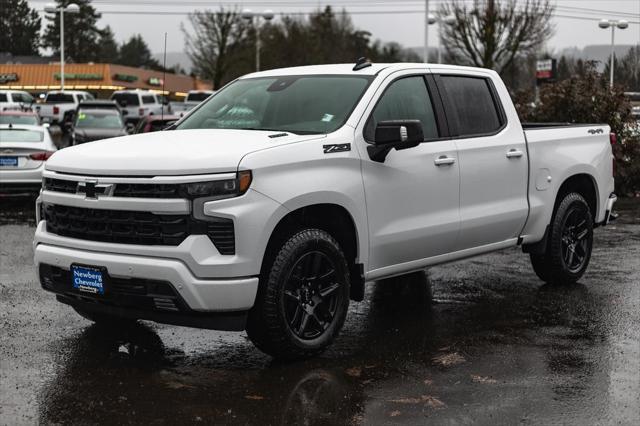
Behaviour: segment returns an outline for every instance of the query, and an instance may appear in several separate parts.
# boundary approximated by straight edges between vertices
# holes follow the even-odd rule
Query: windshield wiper
[[[306,130],[293,130],[285,129],[263,128],[253,127],[250,127],[246,128],[238,128],[238,130],[248,130],[265,131],[284,132],[293,134],[298,135],[300,135],[322,134],[323,133],[314,131]]]

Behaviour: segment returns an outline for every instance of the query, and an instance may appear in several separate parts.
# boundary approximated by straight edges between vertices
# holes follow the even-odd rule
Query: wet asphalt
[[[33,266],[31,242],[34,230],[32,200],[0,200],[0,424],[292,424],[296,425],[423,424],[640,424],[640,201],[619,203],[621,216],[617,224],[597,230],[593,257],[587,274],[578,284],[567,287],[544,286],[534,275],[527,258],[517,248],[432,268],[424,273],[368,284],[365,301],[352,304],[343,332],[329,350],[316,359],[290,364],[276,363],[253,347],[244,334],[208,331],[143,322],[131,330],[105,330],[92,324],[39,288]]]

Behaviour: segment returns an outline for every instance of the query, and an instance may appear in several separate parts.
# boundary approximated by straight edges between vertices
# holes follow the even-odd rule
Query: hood
[[[124,128],[120,128],[75,128],[74,131],[75,136],[79,141],[84,142],[92,141],[102,139],[115,137],[119,136],[123,136],[127,134]]]
[[[324,138],[324,135],[295,135],[287,132],[286,136],[272,137],[285,132],[218,129],[199,129],[197,130],[178,130],[149,133],[113,138],[63,149],[55,153],[46,163],[46,169],[61,172],[92,175],[120,175],[135,176],[182,175],[231,172],[236,170],[242,157],[249,153],[281,145],[308,140]]]

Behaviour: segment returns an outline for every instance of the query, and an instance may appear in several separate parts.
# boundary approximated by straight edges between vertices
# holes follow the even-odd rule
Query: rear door
[[[448,122],[457,147],[460,171],[460,237],[457,244],[457,250],[468,249],[505,241],[519,236],[528,215],[527,187],[528,183],[528,162],[526,142],[519,122],[509,122],[500,101],[495,87],[488,75],[471,71],[447,72],[447,74],[439,74],[435,76],[445,107]]]
[[[459,228],[459,173],[455,141],[447,139],[443,111],[434,85],[429,76],[413,72],[393,75],[381,88],[381,95],[365,114],[364,129],[355,132],[358,145],[364,148],[361,152],[362,162],[362,172],[366,198],[370,240],[369,271],[378,270],[378,275],[403,272],[420,263],[420,260],[452,251],[455,246]],[[377,122],[388,120],[421,120],[426,141],[416,147],[403,150],[391,150],[383,163],[371,160],[367,152]]]

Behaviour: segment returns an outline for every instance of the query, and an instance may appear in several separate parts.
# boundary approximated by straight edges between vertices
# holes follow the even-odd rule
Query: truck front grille
[[[212,217],[205,221],[196,220],[189,215],[170,215],[145,212],[83,208],[49,204],[43,204],[43,217],[46,222],[47,232],[62,236],[84,240],[125,244],[178,246],[188,236],[193,234],[202,235],[207,235],[220,253],[224,255],[235,255],[235,233],[233,220],[226,218]]]
[[[47,231],[62,236],[86,240],[116,243],[150,245],[179,245],[189,234],[189,215],[164,215],[147,212],[94,209],[73,207],[47,204],[44,208],[44,217],[46,221]]]
[[[44,178],[44,189],[49,191],[69,193],[76,193],[77,191],[78,182],[52,178]]]

